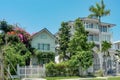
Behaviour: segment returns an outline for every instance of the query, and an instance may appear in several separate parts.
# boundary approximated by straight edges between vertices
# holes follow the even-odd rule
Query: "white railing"
[[[25,66],[19,67],[21,66],[17,65],[17,73],[20,78],[29,78],[33,77],[31,78],[35,77],[37,78],[44,77],[45,77],[45,65],[41,66]]]

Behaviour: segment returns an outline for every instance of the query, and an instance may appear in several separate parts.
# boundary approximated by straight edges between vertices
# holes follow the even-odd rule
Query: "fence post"
[[[20,78],[20,68],[18,63],[17,66],[17,74]]]
[[[26,77],[26,65],[25,67],[25,79]]]
[[[43,64],[43,74],[44,78],[46,75],[45,70],[46,72],[45,65],[46,64]]]
[[[32,71],[33,66],[31,64],[30,67],[30,74],[31,72],[30,76],[33,77],[32,72],[33,74],[33,69]]]

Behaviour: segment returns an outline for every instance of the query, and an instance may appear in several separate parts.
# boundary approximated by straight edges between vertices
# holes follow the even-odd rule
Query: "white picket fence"
[[[20,78],[35,78],[33,77],[38,78],[45,77],[46,76],[45,73],[45,65],[41,66],[21,66],[17,65],[17,73]]]

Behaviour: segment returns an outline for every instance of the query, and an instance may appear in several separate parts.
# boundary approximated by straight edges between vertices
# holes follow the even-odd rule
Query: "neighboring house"
[[[112,42],[112,33],[110,32],[110,29],[116,25],[108,23],[103,22],[99,23],[99,20],[94,18],[90,18],[84,17],[85,18],[80,18],[82,21],[85,28],[85,30],[89,32],[88,37],[88,41],[91,41],[89,42],[93,41],[94,42],[96,47],[93,49],[94,53],[95,53],[94,56],[94,60],[93,67],[92,67],[87,71],[93,72],[100,69],[100,64],[104,65],[102,63],[103,61],[103,56],[102,58],[103,54],[98,54],[96,53],[100,53],[102,41],[105,41]],[[71,30],[71,34],[74,34],[75,31],[74,26],[74,21],[70,21],[67,23],[69,23]],[[112,55],[112,50],[111,52],[111,57]],[[110,62],[111,60],[113,58],[110,58]],[[112,63],[111,61],[110,64]],[[101,67],[103,67],[102,65]]]
[[[114,58],[116,63],[115,67],[116,65],[116,73],[119,74],[120,74],[120,41],[117,41],[113,43],[113,48],[116,52],[115,53],[115,58]]]
[[[120,41],[117,41],[113,43],[113,49],[118,50],[120,50]]]
[[[33,35],[32,38],[31,45],[32,47],[44,52],[54,52],[55,54],[56,40],[56,39],[54,35],[49,31],[45,28],[41,30]],[[37,60],[34,56],[32,59],[32,63],[33,65],[37,64]]]

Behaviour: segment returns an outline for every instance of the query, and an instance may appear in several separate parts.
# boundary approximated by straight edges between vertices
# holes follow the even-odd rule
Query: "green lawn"
[[[107,79],[109,80],[120,80],[120,77],[116,76],[118,77],[111,77]]]
[[[81,78],[78,76],[74,76],[70,77],[46,77],[46,80],[55,80],[66,79],[77,78]]]
[[[77,78],[75,79],[80,78],[80,80],[120,80],[120,77],[116,76],[118,77],[109,77],[108,79],[106,78],[107,79],[103,78],[105,79],[97,78],[93,78],[87,79],[89,78],[83,79],[77,76],[73,76],[75,77],[46,77],[46,80],[60,80],[69,79],[73,79]]]

